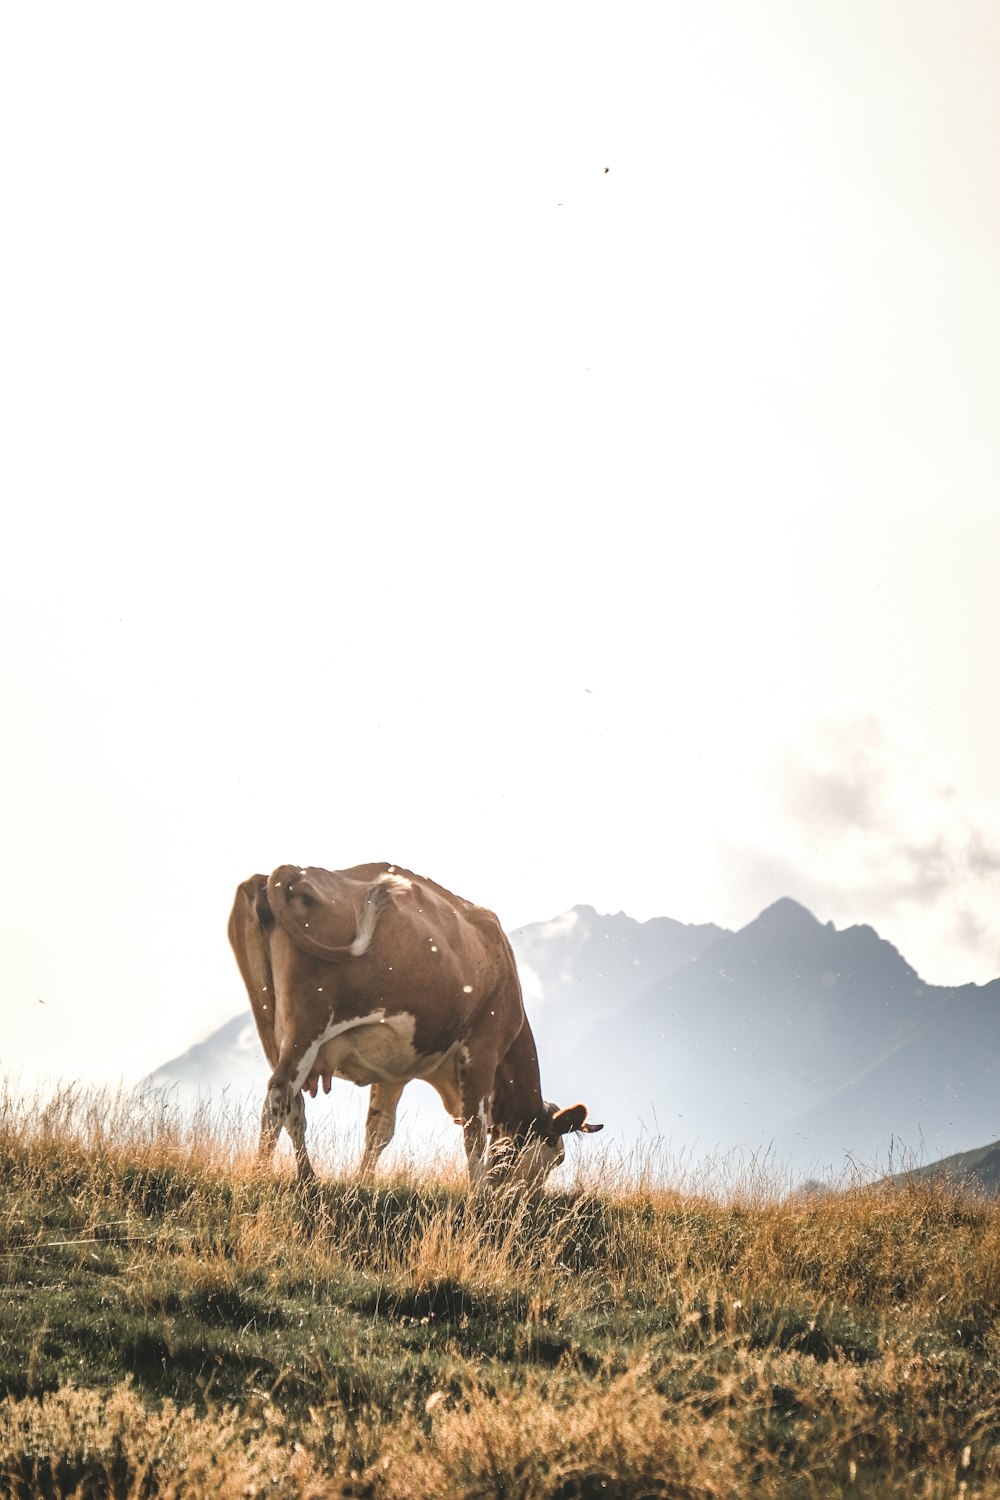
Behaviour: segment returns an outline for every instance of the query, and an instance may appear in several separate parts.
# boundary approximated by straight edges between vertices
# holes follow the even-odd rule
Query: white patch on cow
[[[409,1013],[398,1013],[388,1016],[380,1010],[339,1022],[331,1022],[321,1030],[306,1050],[291,1081],[292,1090],[299,1091],[310,1074],[332,1075],[362,1086],[378,1083],[402,1083],[413,1079],[424,1078],[440,1069],[455,1048],[427,1055],[420,1054],[414,1045],[416,1017]]]
[[[379,883],[387,886],[402,893],[408,891],[412,888],[412,882],[406,877],[395,872],[393,867],[379,877]]]
[[[369,1025],[380,1013],[376,1015],[349,1019],[342,1022],[330,1022],[306,1049],[290,1082],[290,1091],[294,1095],[301,1089],[312,1069],[320,1048],[330,1041],[358,1025]]]
[[[473,993],[473,986],[468,984],[463,986],[463,993],[468,994]]]

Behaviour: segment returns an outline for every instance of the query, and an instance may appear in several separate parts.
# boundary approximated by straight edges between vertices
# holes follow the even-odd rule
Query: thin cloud
[[[1000,837],[975,810],[965,806],[948,776],[935,765],[926,748],[893,721],[864,705],[844,704],[811,722],[796,739],[781,746],[762,776],[762,813],[755,825],[719,845],[726,884],[746,910],[788,894],[810,906],[819,918],[843,925],[864,921],[877,927],[931,983],[984,982],[1000,974],[1000,933],[995,888],[1000,861]]]

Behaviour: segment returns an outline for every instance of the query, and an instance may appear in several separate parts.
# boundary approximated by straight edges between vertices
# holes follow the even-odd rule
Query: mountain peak
[[[791,930],[801,930],[821,926],[816,917],[804,906],[790,897],[782,897],[763,910],[755,920],[749,925],[769,931],[787,932]]]

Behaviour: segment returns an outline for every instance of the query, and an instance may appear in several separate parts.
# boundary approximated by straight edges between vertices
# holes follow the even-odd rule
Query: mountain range
[[[894,947],[866,925],[838,930],[786,897],[738,931],[659,918],[644,922],[582,906],[510,933],[538,1046],[545,1095],[564,1104],[583,1098],[608,1128],[601,1140],[624,1154],[652,1147],[669,1167],[694,1168],[699,1162],[763,1163],[795,1177],[892,1170],[970,1151],[1000,1136],[1000,982],[952,987],[927,985]],[[262,1097],[268,1070],[248,1009],[143,1081],[178,1093]],[[438,1100],[425,1084],[408,1087],[400,1111],[400,1133],[421,1136],[450,1129]],[[338,1127],[357,1133],[367,1093],[338,1083],[331,1098]]]

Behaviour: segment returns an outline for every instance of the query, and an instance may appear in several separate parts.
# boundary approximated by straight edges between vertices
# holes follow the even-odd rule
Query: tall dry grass
[[[42,1102],[0,1097],[0,1372],[8,1395],[0,1405],[0,1480],[7,1493],[25,1496],[255,1495],[490,1496],[543,1500],[598,1496],[978,1496],[1000,1500],[1000,1205],[939,1187],[856,1184],[798,1198],[780,1194],[755,1162],[719,1189],[661,1183],[648,1160],[569,1172],[541,1197],[468,1193],[456,1168],[409,1168],[367,1188],[343,1171],[306,1193],[286,1174],[261,1171],[245,1121],[204,1117],[192,1123],[132,1098],[65,1088]]]

